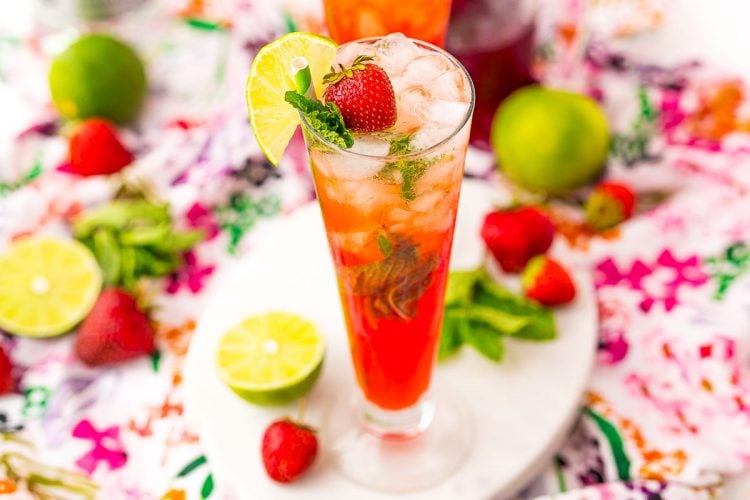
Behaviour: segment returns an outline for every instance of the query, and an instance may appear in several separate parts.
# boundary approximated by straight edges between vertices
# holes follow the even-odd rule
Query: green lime
[[[53,60],[49,75],[49,83],[53,101],[60,114],[67,119],[83,119],[95,116],[109,119],[119,123],[125,123],[134,119],[142,106],[147,87],[144,65],[131,47],[108,35],[95,34],[81,37]]]
[[[250,123],[259,146],[270,162],[277,166],[300,121],[298,112],[283,99],[286,91],[295,89],[291,71],[291,63],[295,58],[304,57],[309,65],[317,96],[322,95],[322,86],[323,75],[330,71],[335,57],[337,45],[332,40],[315,34],[300,32],[291,32],[264,46],[255,56],[246,82],[246,96]]]
[[[83,245],[73,240],[49,237],[30,237],[15,241],[0,257],[0,274],[2,281],[0,288],[0,328],[17,335],[32,337],[49,337],[68,332],[88,314],[98,297],[102,282],[102,275],[94,255]]]
[[[216,357],[220,378],[239,396],[252,403],[263,405],[276,405],[288,403],[304,395],[312,388],[320,373],[324,357],[325,345],[322,337],[313,323],[297,315],[281,312],[271,312],[248,317],[225,333],[220,341]]]
[[[555,194],[563,194],[587,184],[596,178],[603,169],[610,142],[609,125],[603,110],[595,101],[586,96],[566,91],[547,89],[540,86],[529,86],[516,91],[501,104],[494,117],[491,134],[491,142],[501,168],[505,174],[523,188]]]

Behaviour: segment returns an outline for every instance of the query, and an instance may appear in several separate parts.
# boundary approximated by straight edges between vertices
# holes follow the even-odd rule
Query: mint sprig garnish
[[[286,91],[284,100],[305,116],[310,125],[318,134],[329,142],[343,149],[347,149],[352,147],[354,141],[351,133],[346,127],[341,113],[337,106],[333,103],[324,104],[316,100],[309,99],[303,95],[296,91]]]
[[[501,361],[504,352],[502,336],[509,336],[529,340],[550,340],[556,337],[555,319],[550,311],[515,294],[498,283],[481,268],[473,271],[459,271],[450,273],[446,293],[445,312],[439,350],[439,359],[443,360],[456,353],[463,344],[469,344],[485,357],[496,362]]]

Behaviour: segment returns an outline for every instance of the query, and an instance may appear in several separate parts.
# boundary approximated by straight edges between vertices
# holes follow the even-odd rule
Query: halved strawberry
[[[109,288],[102,292],[93,308],[80,327],[75,342],[75,352],[79,359],[91,366],[101,366],[133,359],[153,352],[155,348],[154,338],[155,334],[149,318],[139,307],[134,297],[126,291],[118,288]]]
[[[80,124],[70,138],[68,156],[71,172],[83,176],[88,176],[112,174],[131,164],[134,158],[132,153],[123,145],[119,138],[117,129],[113,124],[106,120],[98,118],[91,118]]]
[[[601,182],[594,190],[586,202],[586,216],[588,224],[593,228],[599,230],[607,229],[615,226],[631,217],[636,203],[636,196],[629,186],[621,183],[611,182]]]
[[[389,78],[385,71],[379,66],[368,62],[374,58],[370,56],[357,56],[350,68],[340,67],[339,71],[333,71],[325,76],[323,81],[328,84],[323,97],[325,101],[334,103],[341,111],[346,127],[355,132],[376,132],[390,128],[395,124],[397,116],[395,94]]]
[[[562,305],[570,302],[575,298],[576,292],[574,283],[566,269],[558,262],[544,255],[539,255],[530,260],[522,275],[522,284],[525,296],[547,306],[553,306]]]

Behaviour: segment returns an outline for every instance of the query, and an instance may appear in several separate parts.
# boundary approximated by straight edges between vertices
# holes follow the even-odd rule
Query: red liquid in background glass
[[[453,30],[449,33],[448,50],[465,66],[475,86],[476,101],[470,141],[473,145],[487,149],[491,148],[489,141],[492,121],[496,110],[501,102],[514,91],[523,86],[535,83],[531,70],[533,60],[535,27],[533,21],[527,20],[518,30],[518,25],[510,27],[515,31],[497,43],[464,42]],[[482,3],[474,0],[454,0],[453,19],[454,24],[470,22],[469,16],[478,16],[465,7],[475,3]]]

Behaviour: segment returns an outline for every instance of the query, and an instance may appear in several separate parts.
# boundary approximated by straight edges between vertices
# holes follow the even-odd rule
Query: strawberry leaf
[[[286,91],[284,100],[304,115],[311,127],[322,137],[327,141],[343,149],[351,148],[353,144],[353,138],[351,133],[346,127],[341,113],[337,106],[333,103],[324,104],[318,101],[309,99],[298,92],[294,91]]]

